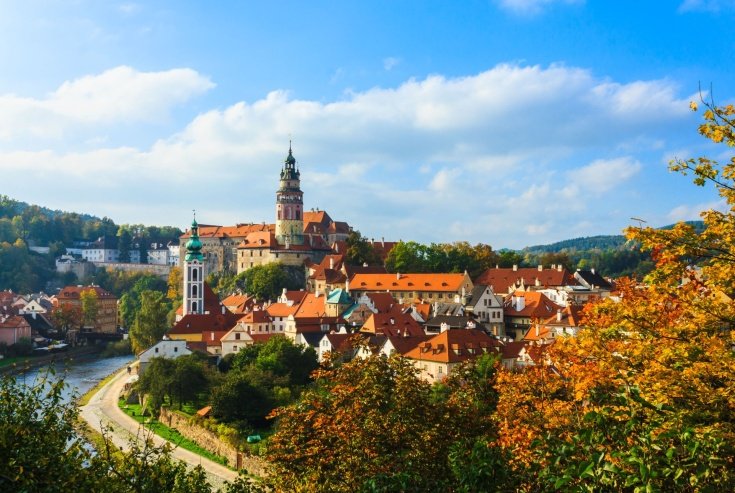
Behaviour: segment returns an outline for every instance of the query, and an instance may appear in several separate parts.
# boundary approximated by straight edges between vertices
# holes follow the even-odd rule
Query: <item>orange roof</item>
[[[247,295],[233,294],[223,299],[221,303],[234,313],[245,313],[253,305],[254,297]]]
[[[526,317],[536,319],[546,320],[551,316],[556,316],[557,310],[563,309],[563,307],[555,303],[542,293],[531,291],[517,291],[506,296],[504,303],[504,315],[507,317]],[[513,298],[524,298],[524,305],[520,311],[516,309],[518,305],[513,305]]]
[[[297,318],[311,318],[324,316],[325,312],[325,304],[326,296],[323,294],[317,297],[314,293],[307,293],[299,305],[294,317]]]
[[[536,286],[536,279],[540,286],[547,287],[562,286],[571,284],[575,285],[578,284],[574,277],[565,269],[555,269],[547,268],[540,270],[536,268],[496,268],[487,270],[474,280],[474,284],[478,284],[491,286],[495,293],[507,293],[510,287],[520,287],[521,280],[526,287]]]
[[[458,292],[461,288],[465,280],[465,275],[452,273],[428,274],[421,273],[417,274],[412,273],[406,274],[370,274],[356,273],[350,281],[350,289],[358,291],[421,291],[444,292]]]
[[[431,361],[447,363],[455,363],[474,358],[482,354],[490,352],[496,353],[500,351],[500,342],[492,338],[482,331],[475,329],[449,329],[420,344],[415,348],[406,353],[405,357],[417,360]]]
[[[415,319],[409,315],[400,313],[373,313],[365,322],[361,330],[363,332],[368,332],[376,334],[393,335],[403,335],[407,333],[410,336],[424,335],[424,331]]]
[[[285,303],[273,303],[266,308],[266,312],[272,317],[287,317],[290,315],[295,314],[298,308],[297,302],[290,306]]]
[[[245,323],[271,323],[272,321],[267,311],[261,310],[253,310],[243,316],[240,320]]]
[[[311,223],[318,223],[327,228],[332,221],[332,220],[326,211],[320,210],[314,211],[303,211],[303,220],[304,224]]]

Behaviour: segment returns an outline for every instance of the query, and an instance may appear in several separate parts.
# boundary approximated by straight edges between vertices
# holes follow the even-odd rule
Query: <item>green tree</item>
[[[130,329],[129,334],[134,353],[137,353],[151,346],[161,339],[167,330],[167,316],[169,309],[163,293],[156,291],[145,290],[140,295],[140,308]]]
[[[148,242],[150,241],[145,235],[139,238],[138,248],[139,254],[139,259],[140,263],[144,264],[148,264]]]
[[[118,235],[118,248],[119,254],[118,258],[119,262],[124,263],[129,263],[131,260],[131,256],[130,254],[132,246],[132,236],[130,232],[126,229],[121,228],[121,229]]]
[[[270,263],[263,265],[255,266],[249,269],[244,272],[245,280],[245,288],[247,293],[254,296],[260,300],[275,300],[280,294],[283,288],[288,288],[288,278],[286,270],[282,264],[278,263]]]
[[[140,376],[137,386],[140,393],[145,396],[146,402],[146,407],[152,414],[157,415],[161,407],[165,402],[168,397],[171,401],[174,387],[175,360],[156,357],[158,358],[152,358],[145,370]]]
[[[427,272],[429,269],[426,259],[426,248],[425,246],[413,241],[406,242],[400,241],[392,248],[387,257],[385,263],[386,269],[390,272],[417,273]]]
[[[346,241],[347,249],[345,256],[346,263],[350,265],[379,265],[382,263],[380,258],[367,238],[363,237],[359,231],[355,230],[350,232]]]
[[[198,354],[192,354],[179,357],[174,360],[174,369],[172,378],[173,396],[175,401],[178,402],[180,410],[184,403],[190,402],[194,403],[197,402],[199,395],[203,393],[207,390],[210,379],[207,364]]]

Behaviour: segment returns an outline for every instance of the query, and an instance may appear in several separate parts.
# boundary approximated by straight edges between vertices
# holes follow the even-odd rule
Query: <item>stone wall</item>
[[[263,477],[267,475],[266,462],[262,459],[237,450],[234,446],[222,441],[216,433],[196,424],[193,420],[162,407],[159,417],[159,421],[169,427],[174,428],[182,435],[212,453],[227,459],[228,466],[240,469],[244,469],[250,474]]]

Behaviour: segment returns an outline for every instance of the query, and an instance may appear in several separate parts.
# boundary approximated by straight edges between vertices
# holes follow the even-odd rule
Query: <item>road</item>
[[[99,432],[104,428],[107,435],[118,448],[129,451],[131,440],[136,440],[142,444],[145,438],[150,437],[156,446],[161,446],[167,442],[162,438],[141,427],[138,422],[123,412],[118,406],[118,399],[128,375],[127,370],[123,369],[119,372],[90,399],[87,405],[80,407],[80,416],[93,428]],[[237,473],[226,467],[182,448],[175,448],[172,452],[172,456],[193,467],[200,464],[206,472],[209,482],[214,488],[220,488],[225,481],[232,481],[237,477]]]

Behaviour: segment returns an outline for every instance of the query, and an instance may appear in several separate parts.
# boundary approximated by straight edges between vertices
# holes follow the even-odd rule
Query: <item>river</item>
[[[64,392],[64,399],[66,403],[73,398],[83,395],[103,379],[117,370],[134,361],[133,355],[104,358],[94,357],[82,358],[69,362],[57,362],[52,365],[58,378],[64,378],[66,385]],[[16,375],[16,380],[31,386],[40,375],[47,371],[47,367],[38,367]]]

